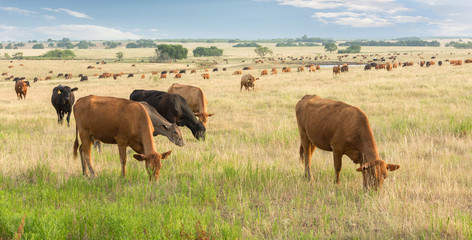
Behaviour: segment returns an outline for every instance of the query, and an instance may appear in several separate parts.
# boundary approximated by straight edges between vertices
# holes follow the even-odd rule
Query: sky
[[[391,39],[405,37],[472,37],[472,22],[470,18],[472,10],[472,0],[286,0],[238,0],[234,1],[224,0],[173,0],[169,1],[153,0],[116,1],[100,0],[96,1],[84,0],[77,1],[67,0],[0,0],[0,41],[57,40],[68,38],[72,40],[126,40],[149,39],[238,39],[249,40],[283,38],[297,38],[302,36],[328,38],[343,40],[368,39]]]

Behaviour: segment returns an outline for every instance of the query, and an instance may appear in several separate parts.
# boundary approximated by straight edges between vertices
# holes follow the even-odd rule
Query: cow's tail
[[[78,154],[77,155],[78,146],[79,148],[78,135],[78,128],[76,125],[76,136],[74,144],[74,149],[73,151],[74,155],[74,159],[76,159]]]
[[[302,164],[304,163],[305,154],[304,153],[304,149],[302,144],[300,144],[299,153],[300,158],[299,159]]]

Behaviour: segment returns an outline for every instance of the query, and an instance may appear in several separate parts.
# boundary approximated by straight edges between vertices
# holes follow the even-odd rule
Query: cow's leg
[[[94,177],[95,175],[92,165],[91,154],[91,147],[92,143],[90,138],[90,134],[88,132],[86,133],[80,134],[82,145],[81,144],[82,151],[81,151],[83,155],[84,161],[88,167],[88,169],[90,172],[91,177]]]
[[[126,164],[127,160],[126,151],[126,144],[122,143],[118,143],[118,146],[120,159],[122,170],[122,177],[125,177],[126,175]]]
[[[71,112],[70,110],[67,115],[67,124],[69,128],[70,117],[71,113]]]
[[[305,177],[309,180],[313,181],[313,178],[311,170],[311,160],[314,149],[315,151],[315,147],[316,146],[311,143],[306,135],[304,130],[300,129],[299,128],[300,132],[301,141],[300,148],[300,157],[304,164],[305,168]]]
[[[86,163],[84,157],[84,155],[82,149],[82,145],[80,145],[79,148],[79,150],[81,161],[83,173],[84,176],[87,176],[88,172]]]
[[[342,155],[343,155],[342,151],[333,150],[334,163],[335,173],[335,183],[338,184],[339,184],[339,179],[340,173],[342,166]]]
[[[56,110],[56,112],[58,116],[58,123],[61,123],[62,118],[62,114],[60,110]]]

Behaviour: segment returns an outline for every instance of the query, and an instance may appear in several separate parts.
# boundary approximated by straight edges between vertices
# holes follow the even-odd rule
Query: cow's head
[[[174,123],[173,123],[169,125],[167,125],[163,124],[158,127],[161,129],[155,129],[153,136],[157,136],[159,134],[166,136],[169,140],[180,147],[185,145],[182,135],[182,132],[178,126]]]
[[[194,113],[199,119],[205,127],[209,117],[213,116],[215,114],[209,114],[205,112],[200,112],[198,113]]]
[[[202,122],[200,121],[198,121],[197,126],[191,130],[194,137],[198,139],[199,140],[205,140],[205,135],[206,129]]]
[[[366,189],[370,189],[377,190],[381,188],[383,183],[384,179],[386,179],[388,174],[386,173],[389,171],[395,171],[401,167],[398,165],[385,163],[385,161],[381,160],[376,160],[372,162],[366,163],[359,167],[356,171],[362,172],[363,176],[363,184]]]
[[[145,161],[145,165],[147,172],[148,172],[150,181],[157,181],[159,176],[160,170],[162,167],[162,160],[166,159],[171,153],[173,151],[169,151],[161,154],[154,152],[147,154],[135,154],[133,155],[136,160],[141,161]]]
[[[71,98],[73,92],[78,90],[78,88],[76,87],[71,89],[71,88],[67,86],[63,86],[57,89],[57,93],[60,97],[62,105],[63,104],[67,104],[71,103],[72,97]]]

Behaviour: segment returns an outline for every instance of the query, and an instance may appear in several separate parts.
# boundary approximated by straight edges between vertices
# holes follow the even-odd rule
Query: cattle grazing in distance
[[[17,81],[15,81],[15,91],[17,95],[17,99],[19,100],[25,98],[26,98],[27,91],[27,87],[30,87],[30,85],[29,81],[19,80]]]
[[[238,70],[234,71],[232,75],[242,75],[242,71],[241,70]]]
[[[370,64],[366,64],[364,68],[365,71],[370,70],[371,70],[371,65]]]
[[[159,91],[153,90],[134,90],[130,95],[130,100],[137,101],[144,101],[156,109],[158,113],[171,123],[175,123],[179,126],[186,126],[191,130],[193,135],[196,139],[203,140],[205,139],[205,135],[206,129],[202,122],[198,120],[193,113],[186,100],[181,96],[177,94],[170,94],[166,92]]]
[[[143,73],[141,76],[141,79],[145,79],[145,75]]]
[[[93,178],[95,174],[92,166],[91,151],[92,140],[97,140],[105,143],[118,145],[123,178],[126,174],[126,149],[128,146],[138,153],[133,155],[136,160],[145,162],[145,166],[148,173],[150,181],[157,181],[162,167],[162,160],[168,157],[171,153],[171,151],[159,154],[156,149],[152,134],[154,130],[151,120],[142,104],[125,99],[90,95],[86,97],[80,98],[74,106],[74,116],[76,120],[76,138],[74,144],[74,157],[76,157],[78,148],[80,152],[83,174],[87,175],[88,170]],[[81,144],[79,148],[78,136],[80,136]]]
[[[227,71],[227,69],[225,68],[221,69],[224,71]]]
[[[134,74],[130,73],[131,74],[128,74],[127,78],[134,77]]]
[[[348,64],[343,64],[343,66],[341,66],[340,71],[343,72],[348,72],[349,71],[349,67]]]
[[[335,182],[339,185],[339,176],[342,164],[342,156],[346,155],[356,164],[361,164],[357,171],[363,173],[363,184],[365,189],[372,189],[376,190],[381,188],[384,180],[387,176],[387,171],[395,171],[401,166],[388,163],[380,159],[376,143],[367,117],[363,111],[356,107],[347,104],[343,102],[327,99],[314,95],[305,95],[296,105],[296,116],[301,142],[299,151],[300,159],[305,164],[305,177],[313,181],[311,169],[311,157],[316,147],[326,151],[332,151],[334,156]]]
[[[215,68],[211,71],[216,72],[218,71],[218,68]]]
[[[186,70],[181,70],[180,69],[179,74],[186,74]]]
[[[66,118],[68,127],[69,127],[70,117],[72,111],[72,107],[75,101],[74,91],[76,91],[79,89],[77,87],[73,88],[71,88],[68,86],[59,85],[53,89],[51,98],[51,102],[56,111],[56,112],[58,116],[58,123],[61,124],[63,123],[63,119],[65,114],[68,114]]]
[[[242,89],[244,85],[245,89],[246,90],[250,91],[249,90],[251,87],[254,91],[255,83],[255,81],[260,79],[255,77],[249,74],[247,74],[241,77],[241,81],[240,92]]]
[[[438,61],[438,66],[442,66],[443,62],[442,64],[442,61]]]
[[[282,72],[289,73],[287,72],[291,72],[291,68],[289,67],[283,67]]]
[[[389,61],[386,65],[386,67],[385,67],[387,71],[392,71],[393,70],[393,66]]]
[[[167,74],[163,73],[161,73],[160,79],[166,79],[167,78]]]
[[[183,97],[187,102],[187,103],[194,113],[199,119],[205,127],[208,121],[208,118],[214,115],[207,112],[207,106],[208,102],[206,96],[200,88],[188,85],[179,84],[175,83],[168,88],[168,93],[173,94],[177,94]]]
[[[261,76],[268,75],[268,71],[266,70],[262,70],[261,72]]]
[[[202,76],[204,80],[206,79],[210,79],[210,77],[209,73],[205,73],[200,75]]]
[[[179,73],[175,75],[174,78],[181,78],[182,76],[183,75]]]
[[[276,75],[277,73],[277,69],[276,68],[272,68],[271,73],[271,75]]]
[[[194,68],[192,71],[191,69],[191,74],[196,74],[196,70]]]
[[[298,67],[297,72],[302,72],[306,69],[302,66],[300,67]]]
[[[80,81],[88,81],[88,76],[82,76],[80,79]]]
[[[243,67],[242,71],[243,70],[252,70],[254,68],[250,67]]]

